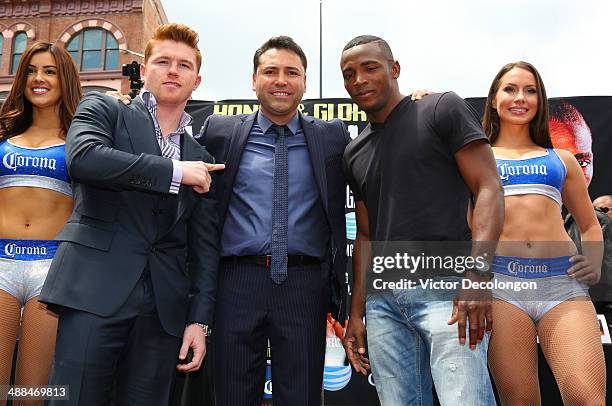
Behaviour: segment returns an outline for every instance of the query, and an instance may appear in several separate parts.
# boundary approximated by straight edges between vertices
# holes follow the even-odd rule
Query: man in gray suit
[[[75,204],[73,214],[57,238],[61,242],[40,297],[60,314],[55,357],[49,384],[69,386],[70,401],[61,404],[108,405],[113,392],[116,405],[165,405],[169,402],[176,363],[186,362],[176,368],[184,372],[198,369],[206,352],[205,341],[213,315],[216,292],[218,253],[217,211],[212,192],[210,171],[222,169],[222,165],[207,164],[213,158],[184,130],[192,119],[183,111],[187,101],[200,82],[201,54],[197,47],[197,34],[187,26],[166,23],[156,30],[145,51],[145,63],[142,68],[146,89],[129,107],[103,94],[91,93],[80,103],[67,136],[67,164],[73,181]],[[190,346],[193,350],[193,360],[185,359]]]

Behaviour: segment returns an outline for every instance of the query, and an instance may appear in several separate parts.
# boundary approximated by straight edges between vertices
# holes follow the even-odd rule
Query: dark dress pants
[[[90,313],[63,307],[59,311],[59,320],[55,356],[49,381],[50,385],[69,385],[69,401],[51,401],[46,404],[55,406],[80,405],[84,406],[113,405],[145,406],[168,405],[173,385],[181,339],[164,332],[156,311],[150,277],[146,272],[119,311],[110,317],[101,317]]]
[[[267,340],[270,339],[272,364],[272,398],[275,406],[320,406],[322,386],[326,336],[326,311],[329,300],[328,275],[317,265],[298,267],[289,267],[287,280],[278,286],[271,280],[269,269],[262,266],[239,264],[222,264],[220,269],[215,321],[213,333],[214,383],[216,406],[260,406],[262,402],[265,378]]]

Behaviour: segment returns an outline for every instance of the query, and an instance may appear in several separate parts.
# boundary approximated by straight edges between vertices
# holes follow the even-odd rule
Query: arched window
[[[18,32],[15,36],[13,42],[13,52],[11,62],[11,69],[10,73],[15,75],[22,55],[26,49],[27,45],[27,34],[24,32]]]
[[[81,71],[89,71],[112,70],[118,69],[119,54],[118,43],[112,33],[100,28],[91,28],[79,32],[68,42],[67,49],[74,59]]]

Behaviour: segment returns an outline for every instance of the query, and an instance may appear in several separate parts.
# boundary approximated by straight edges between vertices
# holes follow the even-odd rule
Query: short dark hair
[[[370,43],[375,42],[380,48],[388,59],[393,60],[395,59],[393,55],[392,51],[388,43],[383,39],[379,37],[372,35],[361,35],[354,38],[347,43],[344,47],[342,53],[353,47]]]
[[[289,50],[293,52],[299,56],[303,65],[305,72],[307,67],[307,60],[305,55],[302,49],[291,37],[287,36],[277,36],[269,39],[260,46],[256,51],[253,58],[253,72],[256,73],[260,62],[259,61],[261,55],[267,51],[271,49],[284,49]]]

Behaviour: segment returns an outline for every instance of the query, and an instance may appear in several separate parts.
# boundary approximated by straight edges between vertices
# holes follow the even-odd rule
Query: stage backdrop
[[[589,189],[591,199],[607,194],[612,194],[612,97],[589,96],[589,97],[550,98],[551,121],[550,126],[555,146],[571,150],[577,158],[587,175],[592,177]],[[342,335],[342,328],[332,318],[328,321],[327,350],[324,377],[324,394],[325,404],[334,405],[370,406],[378,404],[371,374],[366,377],[352,373],[350,366],[345,365],[345,356],[338,335]],[[352,138],[356,137],[367,124],[366,114],[362,111],[349,99],[336,99],[305,100],[298,108],[302,113],[324,120],[338,118],[346,124]],[[193,116],[192,133],[196,137],[207,116],[212,114],[223,115],[249,114],[257,111],[259,106],[257,100],[229,100],[214,102],[193,100],[188,103],[187,112]],[[356,230],[353,195],[347,187],[346,194],[347,245],[347,255],[351,258]],[[555,388],[549,389],[555,382],[544,364],[540,380],[547,380],[547,384],[542,383],[542,391],[549,392],[549,396],[543,396],[544,404],[556,404],[560,399]],[[468,102],[481,116],[485,98],[469,98]],[[266,394],[264,403],[271,404],[273,386],[268,380],[262,390]],[[201,390],[207,392],[212,388],[205,384],[206,388],[194,388],[195,381],[183,388],[192,394]],[[201,398],[182,393],[182,404],[195,404],[187,400]],[[347,269],[346,282],[349,283],[349,273]],[[546,363],[541,357],[540,364]],[[204,401],[198,405],[209,403]]]

